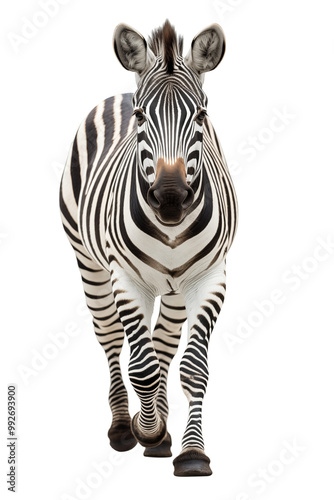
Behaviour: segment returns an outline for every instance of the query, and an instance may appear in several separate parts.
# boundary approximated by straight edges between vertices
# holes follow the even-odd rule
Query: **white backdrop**
[[[17,384],[17,499],[54,500],[129,498],[147,499],[208,498],[215,500],[296,499],[332,498],[333,494],[333,301],[334,243],[333,212],[333,14],[330,0],[226,0],[154,2],[150,0],[115,2],[103,0],[21,0],[1,3],[2,49],[1,136],[2,140],[0,242],[1,274],[1,497],[12,498],[7,490],[7,384]],[[110,95],[135,90],[134,77],[120,66],[112,50],[112,31],[119,22],[126,22],[147,36],[152,29],[162,24],[167,17],[184,36],[186,52],[195,33],[215,21],[223,26],[228,46],[221,66],[206,77],[205,90],[209,98],[208,111],[220,137],[236,187],[240,211],[239,231],[228,257],[227,298],[210,345],[210,380],[204,408],[204,436],[214,475],[204,478],[174,478],[172,460],[143,458],[140,445],[123,455],[112,451],[106,438],[111,418],[107,400],[109,380],[106,358],[94,335],[90,318],[85,314],[84,297],[74,255],[61,226],[58,208],[58,189],[62,166],[79,123],[96,104]],[[169,429],[173,436],[173,457],[179,453],[181,437],[186,423],[186,400],[179,385],[178,358],[171,364]],[[132,414],[138,410],[138,401],[129,386]],[[121,359],[126,371],[128,348]]]

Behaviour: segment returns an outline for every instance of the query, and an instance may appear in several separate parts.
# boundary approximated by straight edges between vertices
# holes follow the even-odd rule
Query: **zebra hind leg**
[[[167,397],[167,381],[169,366],[178,349],[182,326],[186,319],[186,314],[183,296],[179,293],[178,295],[164,296],[161,299],[160,311],[154,331],[153,336],[154,347],[160,364],[160,385],[156,401],[158,410],[163,416],[167,423],[167,420],[169,411]],[[168,431],[165,439],[160,445],[152,448],[146,448],[144,452],[144,456],[153,457],[168,457],[172,456],[171,449],[172,440]]]
[[[109,403],[112,414],[112,423],[108,433],[111,447],[119,451],[125,451],[134,447],[138,443],[131,431],[130,424],[131,420],[128,409],[128,398],[126,389],[123,382],[119,360],[119,355],[122,348],[124,336],[124,329],[121,323],[116,309],[114,297],[112,290],[110,273],[94,262],[84,246],[78,228],[78,209],[77,205],[78,199],[73,196],[81,185],[80,168],[77,155],[75,151],[70,155],[63,174],[60,191],[60,206],[63,225],[65,231],[76,256],[82,279],[87,305],[93,317],[94,328],[97,338],[104,349],[109,363],[110,377]]]
[[[108,431],[108,435],[111,447],[118,451],[127,451],[133,448],[137,444],[137,440],[132,433],[131,428],[131,419],[128,408],[128,395],[122,377],[119,357],[122,349],[124,338],[124,330],[117,311],[111,286],[110,273],[100,268],[90,259],[85,257],[85,252],[83,248],[81,254],[77,253],[77,259],[82,278],[87,305],[93,317],[93,323],[96,336],[104,350],[108,360],[110,375],[109,403],[112,414],[112,424]]]

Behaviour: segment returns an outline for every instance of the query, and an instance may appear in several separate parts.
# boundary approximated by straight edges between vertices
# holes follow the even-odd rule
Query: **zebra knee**
[[[148,351],[140,352],[138,354],[138,350],[134,349],[132,354],[130,357],[130,361],[128,367],[128,372],[130,381],[135,391],[140,398],[141,399],[149,398],[154,398],[158,391],[160,383],[160,365],[154,349],[150,348]]]
[[[207,386],[209,375],[207,361],[206,359],[201,359],[195,356],[191,349],[187,349],[180,363],[180,374],[181,386],[189,401],[202,400],[205,394]]]
[[[181,365],[180,372],[180,376],[181,384],[183,391],[187,397],[189,401],[199,400],[199,401],[203,399],[206,392],[207,385],[208,381],[208,377],[202,374],[196,373],[191,373],[185,369]]]

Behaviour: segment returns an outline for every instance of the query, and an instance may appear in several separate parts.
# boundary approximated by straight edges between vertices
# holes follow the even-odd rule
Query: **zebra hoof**
[[[139,443],[143,446],[147,448],[151,448],[159,446],[163,441],[166,435],[167,430],[166,423],[162,417],[159,430],[156,434],[152,435],[143,434],[140,430],[138,426],[138,422],[139,412],[133,417],[131,424],[131,430],[133,434]]]
[[[172,442],[170,434],[167,431],[167,434],[163,441],[158,446],[145,448],[144,455],[146,457],[170,457],[172,456],[171,447]]]
[[[121,452],[130,450],[136,446],[137,441],[133,434],[131,430],[130,423],[130,419],[127,421],[122,421],[113,423],[110,428],[108,432],[108,436],[110,441],[110,446],[114,449]]]
[[[179,456],[175,458],[173,462],[174,468],[174,475],[183,477],[190,476],[210,476],[212,473],[212,471],[209,464],[210,460],[201,449],[193,447],[189,447],[184,450]]]

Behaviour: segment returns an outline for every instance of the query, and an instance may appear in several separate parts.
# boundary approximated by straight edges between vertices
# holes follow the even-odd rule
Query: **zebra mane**
[[[177,36],[175,29],[170,23],[169,20],[166,20],[163,26],[156,29],[152,31],[152,35],[149,37],[148,42],[150,48],[156,56],[162,55],[167,69],[167,74],[172,74],[174,70],[174,67],[176,56],[182,56],[183,46],[183,36]]]

